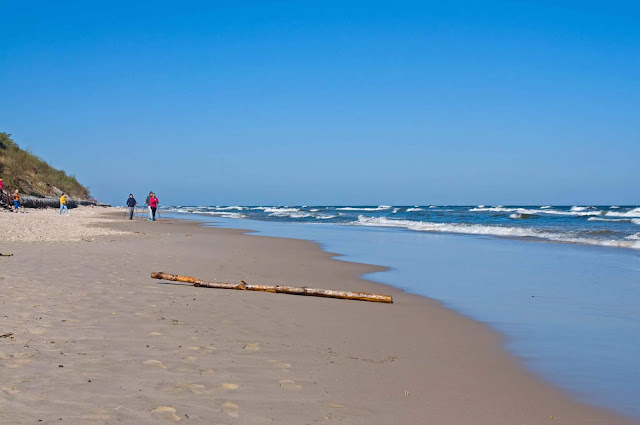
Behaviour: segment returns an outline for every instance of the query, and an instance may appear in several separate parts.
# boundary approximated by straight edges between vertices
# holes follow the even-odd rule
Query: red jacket
[[[159,202],[158,198],[154,196],[150,198],[149,203],[150,207],[155,208],[157,207]]]

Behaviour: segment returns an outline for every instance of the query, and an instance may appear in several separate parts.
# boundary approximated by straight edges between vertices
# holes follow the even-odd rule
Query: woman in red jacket
[[[155,218],[156,212],[159,202],[158,198],[156,197],[155,193],[152,193],[149,198],[149,205],[151,209],[152,215],[152,217],[148,219],[150,220],[148,221],[153,221],[157,220]]]

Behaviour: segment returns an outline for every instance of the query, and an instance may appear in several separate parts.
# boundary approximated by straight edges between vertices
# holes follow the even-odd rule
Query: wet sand
[[[501,338],[485,326],[446,309],[437,302],[359,278],[380,267],[337,261],[312,242],[245,235],[236,230],[204,228],[197,223],[170,220],[156,222],[120,221],[93,223],[127,233],[87,238],[78,242],[8,242],[0,244],[0,252],[14,252],[14,257],[0,257],[0,297],[2,309],[0,331],[0,347],[0,424],[66,423],[138,424],[176,422],[199,424],[556,424],[628,424],[635,423],[610,412],[582,404],[531,374],[501,347]],[[252,292],[197,288],[184,284],[151,280],[151,271],[163,271],[219,281],[295,285],[393,294],[394,305]],[[121,219],[121,211],[109,216]]]

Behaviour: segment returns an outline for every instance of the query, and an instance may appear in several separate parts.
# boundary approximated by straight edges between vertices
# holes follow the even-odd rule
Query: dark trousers
[[[134,207],[128,207],[129,211],[129,219],[131,220],[133,216],[134,212]]]
[[[157,207],[151,207],[152,215],[152,220],[155,221],[155,219],[156,211]]]

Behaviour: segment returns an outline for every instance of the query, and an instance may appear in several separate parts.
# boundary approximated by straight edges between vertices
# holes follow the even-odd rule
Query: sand
[[[113,213],[103,222],[79,223],[80,242],[2,242],[0,252],[14,252],[14,257],[0,257],[1,320],[0,341],[0,423],[5,424],[152,424],[178,422],[196,424],[577,424],[626,424],[635,423],[612,413],[579,403],[529,372],[502,348],[502,338],[485,326],[446,309],[437,302],[359,278],[379,267],[338,261],[311,242],[245,235],[238,230],[202,228],[198,223],[167,220],[153,222],[121,220],[122,212]],[[296,285],[387,293],[394,295],[394,305],[252,292],[209,289],[149,279],[151,271],[164,271],[221,281]],[[86,235],[98,226],[110,236]],[[64,225],[62,221],[51,221],[51,226]]]
[[[102,236],[122,234],[124,232],[111,228],[98,227],[99,224],[117,221],[123,217],[124,211],[119,215],[114,212],[109,218],[104,216],[105,208],[99,207],[84,206],[69,210],[69,216],[64,213],[60,215],[58,209],[40,209],[20,208],[18,213],[0,210],[0,242],[14,241],[19,242],[30,242],[39,241],[43,242],[70,241],[80,241],[84,239],[90,239],[96,236]]]

